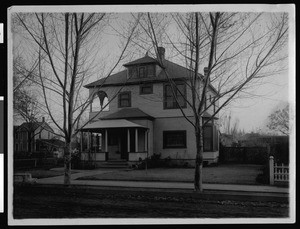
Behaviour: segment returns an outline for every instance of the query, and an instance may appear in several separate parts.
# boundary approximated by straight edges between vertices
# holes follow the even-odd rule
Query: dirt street
[[[199,198],[200,194],[194,193],[162,192],[144,191],[140,191],[109,189],[95,189],[76,187],[75,188],[55,187],[27,186],[29,187],[16,187],[14,191],[13,215],[15,219],[30,218],[211,218],[262,217],[288,217],[288,213],[289,207],[288,203],[268,201],[234,200],[215,197],[203,198]]]

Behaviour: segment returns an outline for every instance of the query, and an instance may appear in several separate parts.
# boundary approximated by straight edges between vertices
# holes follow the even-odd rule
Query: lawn
[[[59,176],[64,175],[64,171],[62,170],[58,171],[54,170],[50,170],[45,168],[38,168],[34,169],[34,168],[32,169],[19,169],[14,172],[17,173],[31,173],[32,177],[32,178],[36,178],[40,179],[41,178],[45,178]],[[72,173],[75,173],[73,170]]]
[[[115,171],[108,173],[82,177],[78,178],[78,180],[119,180],[142,181],[153,181],[186,182],[193,182],[194,172],[194,168],[152,168],[154,169],[142,170],[133,170],[125,171],[127,170],[120,171],[122,170]],[[206,183],[234,184],[253,184],[257,185],[260,184],[256,182],[256,178],[259,173],[261,173],[262,166],[256,165],[219,165],[217,166],[209,166],[203,168],[203,182]]]

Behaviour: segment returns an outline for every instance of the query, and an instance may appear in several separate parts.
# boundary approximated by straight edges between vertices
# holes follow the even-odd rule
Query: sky
[[[263,129],[266,124],[268,116],[275,110],[282,107],[287,101],[293,102],[292,96],[293,98],[293,93],[292,89],[294,85],[291,79],[294,77],[294,72],[291,71],[292,63],[290,63],[290,69],[280,74],[271,76],[260,86],[252,89],[251,93],[256,94],[250,99],[245,98],[234,101],[225,108],[220,114],[222,116],[231,114],[232,120],[239,119],[239,128],[247,132],[256,131],[260,129]],[[111,30],[103,39],[105,45],[101,46],[102,54],[109,56],[113,53],[120,53],[120,48],[116,39],[113,35],[110,34]],[[136,58],[143,56],[145,53],[135,53]],[[91,81],[98,78],[101,74],[92,77]],[[129,14],[121,16],[125,19],[129,18]],[[166,49],[166,56],[170,55],[170,50]],[[123,69],[121,65],[118,69],[118,70]],[[175,8],[176,10],[180,10],[179,8]],[[131,11],[133,8],[127,10]],[[120,63],[124,65],[124,62]]]

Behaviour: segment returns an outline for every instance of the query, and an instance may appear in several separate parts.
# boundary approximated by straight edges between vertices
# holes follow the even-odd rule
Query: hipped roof
[[[118,86],[143,83],[144,82],[163,82],[168,81],[165,71],[161,71],[156,77],[146,78],[148,77],[142,78],[128,78],[126,69],[119,72],[111,75],[108,77],[102,78],[84,86],[87,88],[99,87]],[[168,73],[168,77],[173,80],[179,79],[184,80],[189,79],[189,76],[194,73],[190,70],[184,67],[170,61],[163,59],[163,65]],[[133,65],[137,65],[155,63],[159,66],[159,63],[157,59],[150,57],[146,55],[146,56],[136,60],[123,65],[123,66],[128,67]],[[216,89],[209,83],[209,87],[216,93],[217,93]],[[204,79],[204,75],[198,74],[200,78]]]

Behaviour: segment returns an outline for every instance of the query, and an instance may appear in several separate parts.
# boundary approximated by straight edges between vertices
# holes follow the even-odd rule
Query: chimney
[[[45,117],[42,117],[42,122],[45,122]]]
[[[165,58],[165,48],[161,47],[156,48],[158,49],[158,54],[163,61]]]
[[[204,67],[204,76],[206,79],[208,72],[208,67]]]

